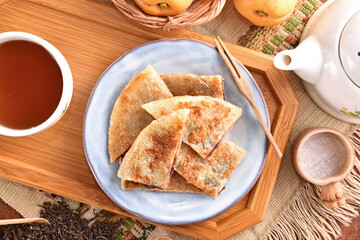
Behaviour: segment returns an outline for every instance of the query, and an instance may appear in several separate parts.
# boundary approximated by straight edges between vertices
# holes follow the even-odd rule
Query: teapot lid
[[[348,22],[343,30],[340,41],[339,52],[342,65],[346,73],[353,83],[360,87],[360,27],[359,29],[360,22],[360,12],[357,12]]]

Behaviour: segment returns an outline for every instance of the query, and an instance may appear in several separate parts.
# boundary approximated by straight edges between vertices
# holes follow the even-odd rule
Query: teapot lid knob
[[[339,48],[339,52],[342,65],[346,73],[353,83],[360,87],[360,27],[359,29],[360,21],[360,12],[357,12],[347,23],[345,27],[341,36]]]

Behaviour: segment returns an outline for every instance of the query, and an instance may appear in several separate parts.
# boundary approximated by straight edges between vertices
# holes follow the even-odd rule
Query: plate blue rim
[[[145,220],[155,223],[170,225],[177,225],[190,224],[199,222],[207,220],[216,216],[224,212],[230,208],[239,201],[250,191],[257,181],[263,169],[266,159],[268,151],[269,143],[267,138],[266,141],[266,146],[260,170],[254,180],[242,194],[235,198],[233,200],[228,206],[220,211],[202,218],[199,218],[193,221],[185,220],[179,221],[181,220],[173,221],[159,220],[150,216],[145,216],[140,213],[126,207],[117,202],[112,195],[101,182],[100,177],[95,170],[93,165],[89,159],[88,150],[85,143],[86,135],[86,119],[87,113],[95,92],[101,80],[106,74],[111,67],[124,58],[129,54],[138,49],[147,45],[159,42],[165,42],[169,41],[173,42],[180,41],[191,41],[199,43],[207,46],[213,49],[217,49],[213,46],[205,42],[199,40],[186,38],[167,38],[165,39],[161,39],[150,41],[135,47],[126,52],[107,67],[105,71],[101,75],[95,84],[91,93],[88,100],[84,115],[83,124],[83,147],[87,162],[96,181],[100,187],[111,200],[117,205],[126,211]],[[250,78],[253,84],[256,88],[259,94],[266,113],[266,117],[264,119],[266,124],[270,129],[270,121],[269,114],[266,102],[258,85],[251,74],[246,67],[237,60],[236,60],[239,65],[244,69]]]

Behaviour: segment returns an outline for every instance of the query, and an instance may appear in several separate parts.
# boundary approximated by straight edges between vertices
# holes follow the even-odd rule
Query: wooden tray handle
[[[333,208],[341,206],[345,204],[345,198],[346,194],[341,183],[339,182],[335,182],[325,185],[321,186],[321,193],[320,198],[324,205],[328,208]]]

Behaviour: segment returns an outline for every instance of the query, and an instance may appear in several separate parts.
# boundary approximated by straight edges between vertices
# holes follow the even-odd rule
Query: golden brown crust
[[[193,148],[200,155],[205,158],[210,154],[216,145],[232,127],[235,122],[241,115],[242,109],[235,106],[223,100],[206,96],[179,96],[171,98],[154,101],[143,105],[143,108],[154,117],[157,118],[170,113],[179,109],[189,109],[190,113],[189,117],[190,121],[183,141]]]
[[[169,184],[167,188],[163,189],[154,187],[146,186],[145,185],[130,181],[122,180],[121,182],[121,186],[123,190],[148,190],[164,192],[185,192],[202,193],[203,191],[192,184],[188,183],[182,176],[175,172],[174,172],[171,176]]]
[[[161,188],[166,188],[169,182],[172,167],[182,141],[188,120],[189,110],[185,109],[182,109],[162,117],[152,122],[152,123],[142,130],[125,156],[117,175],[124,180],[132,181]]]
[[[121,93],[116,102],[112,111],[108,136],[108,150],[110,157],[110,161],[113,162],[130,147],[142,129],[146,127],[153,119],[150,114],[149,114],[141,108],[141,105],[145,103],[164,98],[172,97],[171,93],[156,71],[149,65],[146,69],[134,77],[126,86]]]
[[[183,96],[187,95],[194,96],[210,96],[216,98],[223,99],[224,97],[223,77],[219,75],[207,75],[185,74],[180,74],[171,73],[165,74],[160,75],[163,80],[171,92],[175,96]]]
[[[175,171],[181,175],[190,183],[191,183],[205,192],[216,198],[224,187],[231,175],[245,155],[246,151],[235,144],[227,140],[223,140],[215,153],[210,159],[203,158],[185,144],[182,144],[175,167]]]

